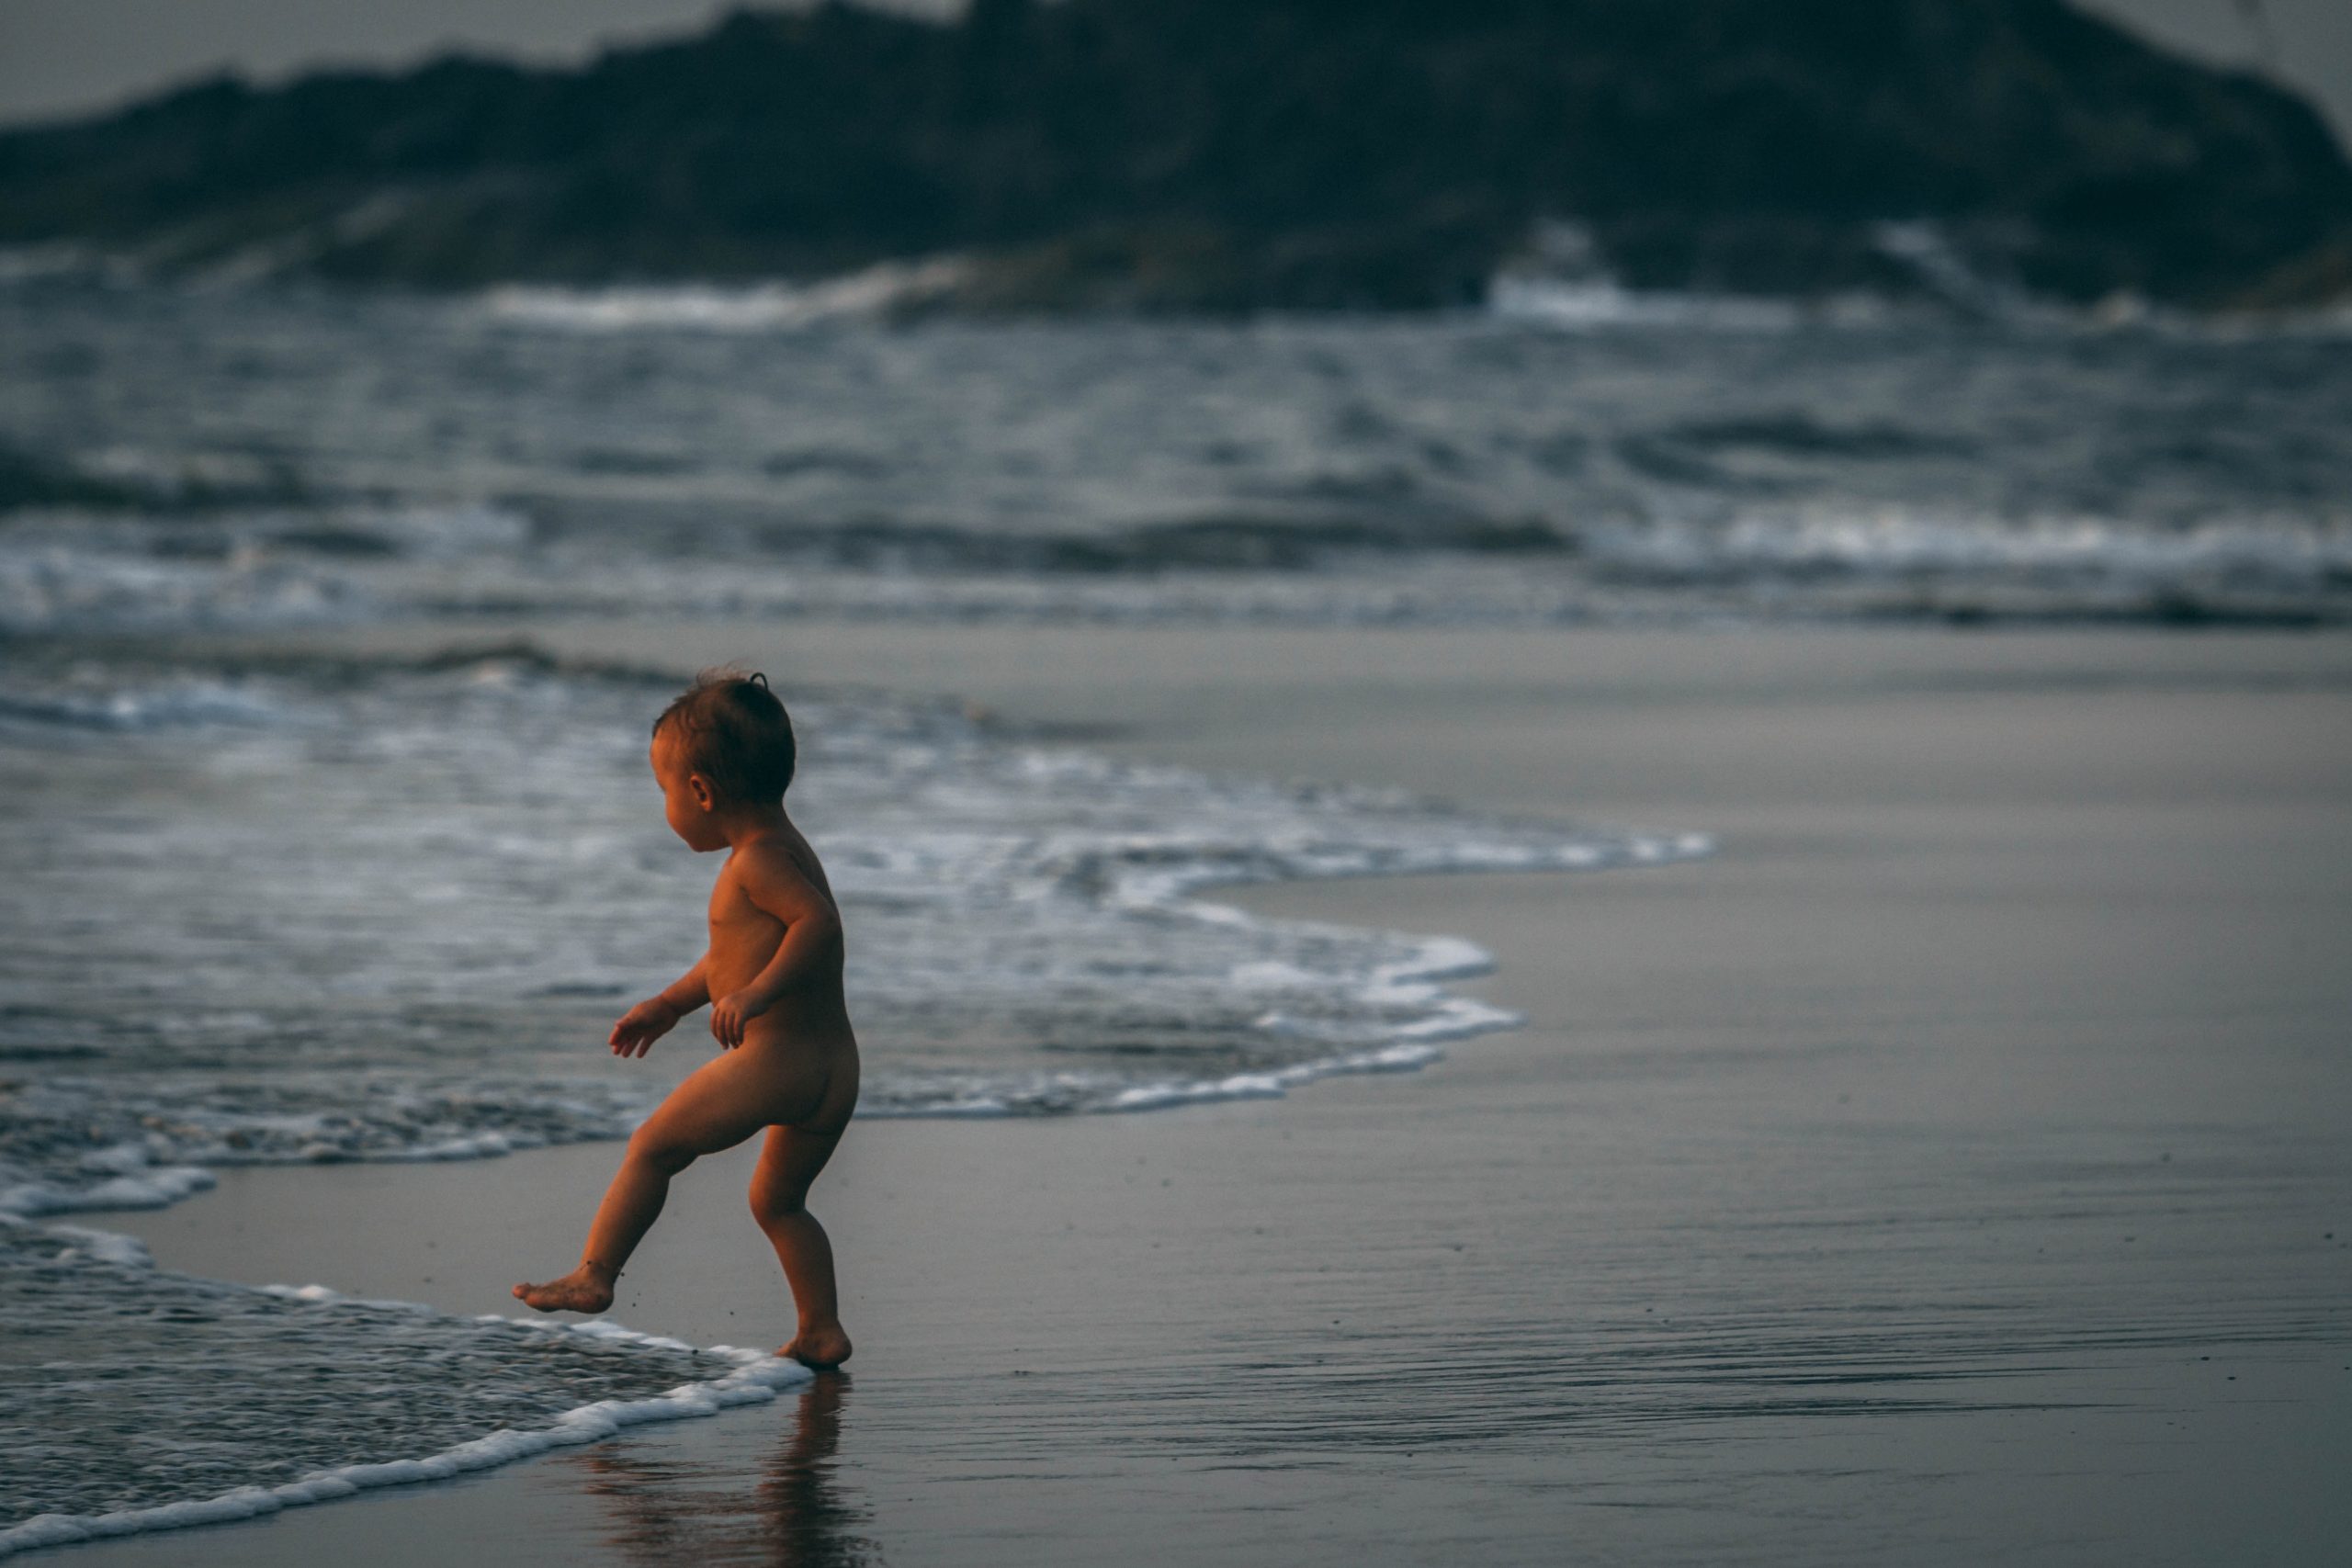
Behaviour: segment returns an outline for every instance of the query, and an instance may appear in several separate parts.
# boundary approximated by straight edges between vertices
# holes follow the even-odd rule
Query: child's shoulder
[[[739,880],[763,890],[817,895],[830,902],[831,895],[827,878],[812,847],[796,832],[763,837],[741,845],[729,858],[726,872]]]

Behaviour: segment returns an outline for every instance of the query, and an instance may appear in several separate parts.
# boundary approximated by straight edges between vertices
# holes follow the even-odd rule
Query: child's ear
[[[715,795],[707,780],[700,773],[690,773],[688,781],[689,789],[701,808],[707,812],[715,807]]]

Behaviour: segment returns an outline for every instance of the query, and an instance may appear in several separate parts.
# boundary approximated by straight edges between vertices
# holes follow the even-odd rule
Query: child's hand
[[[767,1010],[771,1001],[746,988],[713,1001],[709,1028],[714,1037],[722,1047],[730,1049],[741,1045],[748,1022]]]
[[[674,1026],[681,1015],[675,1006],[657,996],[638,1004],[614,1024],[608,1043],[615,1055],[625,1056],[644,1056],[653,1041]]]

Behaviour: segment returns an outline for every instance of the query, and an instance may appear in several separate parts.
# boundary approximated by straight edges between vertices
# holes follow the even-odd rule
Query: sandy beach
[[[1663,1568],[2339,1568],[2352,1518],[2352,170],[2324,0],[1885,0],[1452,6],[1114,0],[797,0],[781,6],[141,6],[133,28],[101,2],[12,13],[0,96],[0,1559],[160,1568],[1659,1565]]]
[[[1399,786],[1490,810],[1714,834],[1713,856],[1670,868],[1281,885],[1216,894],[1267,914],[1469,937],[1496,959],[1465,990],[1525,1015],[1524,1028],[1461,1042],[1422,1073],[1332,1078],[1275,1099],[1127,1116],[860,1123],[812,1201],[841,1247],[853,1371],[776,1404],[658,1427],[448,1484],[387,1490],[261,1521],[69,1549],[83,1563],[1227,1562],[2329,1563],[2352,1529],[2352,640],[2298,635],[1833,629],[1620,631],[832,625],[535,632],[554,651],[675,666],[746,657],[792,688],[950,694],[1093,750],[1227,772]],[[469,1163],[238,1169],[178,1208],[98,1220],[147,1239],[163,1268],[501,1313],[509,1283],[567,1262],[616,1153],[594,1144]],[[744,1153],[696,1167],[622,1283],[618,1322],[700,1343],[780,1343],[790,1319],[776,1267],[743,1213]],[[823,847],[824,781],[811,777],[800,818]]]

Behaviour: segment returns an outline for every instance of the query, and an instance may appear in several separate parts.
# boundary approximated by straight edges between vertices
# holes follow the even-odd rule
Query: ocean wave
[[[141,1083],[117,1075],[42,1077],[16,1086],[0,1101],[0,1217],[28,1219],[59,1214],[168,1207],[215,1184],[214,1168],[230,1166],[481,1159],[564,1143],[624,1138],[660,1099],[657,1088],[575,1077],[520,1084],[481,1076],[379,1070],[326,1076],[289,1064],[279,1076],[183,1072]]]
[[[2188,331],[2116,301],[2095,321],[2046,332],[1964,278],[1923,287],[1977,305],[1825,305],[1636,296],[1593,271],[1589,243],[1563,240],[1498,307],[1620,326],[1563,333],[1487,313],[1425,320],[956,321],[796,332],[786,353],[755,334],[866,310],[907,279],[849,290],[579,291],[452,299],[354,299],[288,290],[0,290],[0,326],[20,374],[0,380],[0,631],[21,638],[415,621],[646,615],[1443,625],[1941,617],[2343,624],[2352,595],[2332,566],[2352,489],[2346,359],[2323,332],[2209,321]],[[1937,270],[1935,235],[1896,232],[1889,264]]]
[[[136,688],[103,685],[84,694],[72,689],[13,693],[0,689],[0,726],[10,725],[111,730],[136,730],[218,724],[267,724],[277,718],[277,709],[229,681],[198,677],[151,683]]]
[[[2218,343],[2264,338],[2327,340],[2352,333],[2352,306],[2344,303],[2269,310],[2194,310],[2161,305],[2125,288],[2086,306],[2035,293],[1970,263],[1939,224],[1918,221],[1886,221],[1874,227],[1874,247],[1910,279],[1906,288],[1803,295],[1629,288],[1600,265],[1589,238],[1577,224],[1539,225],[1538,265],[1508,266],[1489,281],[1486,311],[1498,321],[1563,332],[1662,332],[1673,333],[1782,334],[1809,330],[1873,329],[1955,321],[1989,324],[2006,332],[2063,336],[2138,333]]]
[[[807,1369],[762,1350],[696,1347],[630,1331],[603,1319],[571,1324],[451,1316],[414,1303],[352,1300],[322,1286],[249,1288],[154,1269],[134,1239],[81,1228],[0,1222],[0,1392],[14,1417],[0,1442],[11,1485],[0,1511],[0,1557],[43,1547],[254,1517],[373,1488],[452,1478],[562,1447],[595,1441],[632,1425],[716,1414],[808,1381]],[[84,1403],[94,1386],[107,1389],[111,1419],[92,1422]],[[200,1388],[186,1376],[191,1363],[208,1369]]]
[[[1597,522],[1568,529],[1536,524],[1320,526],[1228,519],[1101,534],[1017,537],[872,525],[808,531],[750,558],[650,556],[624,540],[585,536],[527,548],[467,543],[470,527],[494,541],[513,513],[461,508],[307,529],[285,525],[193,547],[186,530],[123,523],[85,529],[21,527],[0,536],[0,634],[21,637],[353,626],[422,619],[457,624],[605,615],[933,621],[1460,625],[1940,617],[1954,611],[2044,620],[2294,619],[2315,625],[2352,621],[2352,522],[2335,515],[2220,516],[2162,529],[2093,515],[1986,516],[1906,506],[1776,506],[1749,502],[1703,521]],[[1860,446],[1924,439],[1884,430],[1791,426],[1771,431],[1702,433],[1714,449],[1676,463],[1826,442]]]
[[[798,283],[773,282],[734,287],[709,285],[616,287],[580,289],[510,285],[492,288],[480,297],[476,307],[484,318],[505,325],[578,332],[688,331],[719,333],[763,333],[795,330],[826,322],[875,317],[939,299],[962,286],[970,271],[967,262],[953,256],[906,262],[888,262],[827,279]]]
[[[2172,532],[2127,527],[2099,518],[2054,517],[2007,522],[1887,510],[1873,513],[1823,511],[1751,514],[1707,530],[1668,527],[1601,533],[1588,541],[1588,554],[1614,574],[1677,583],[1801,581],[1832,575],[2061,586],[2070,581],[2142,590],[2242,587],[2316,597],[2352,589],[2352,522],[2287,519],[2216,520]]]
[[[1713,295],[1631,289],[1608,280],[1559,280],[1506,275],[1495,278],[1488,288],[1487,310],[1499,320],[1561,330],[1625,329],[1777,333],[1792,332],[1809,325],[1874,325],[1883,323],[1894,309],[1887,302],[1865,296],[1846,297],[1820,303],[1758,296]]]

